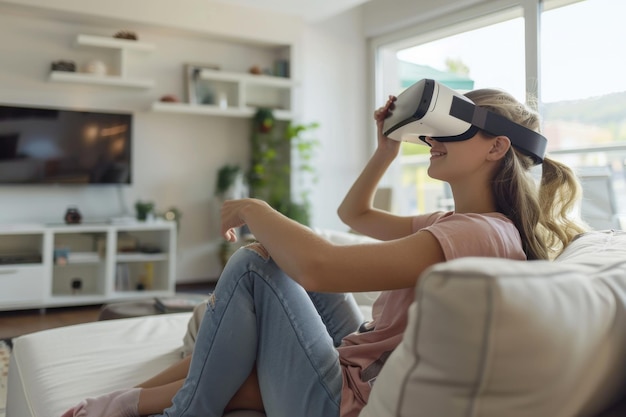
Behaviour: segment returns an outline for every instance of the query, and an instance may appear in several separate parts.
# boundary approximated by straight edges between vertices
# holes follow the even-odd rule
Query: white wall
[[[122,214],[138,199],[152,199],[161,211],[175,205],[184,213],[179,237],[178,282],[187,282],[217,277],[220,268],[216,253],[219,244],[217,208],[212,199],[216,172],[223,164],[234,162],[246,167],[248,160],[249,120],[149,112],[150,103],[167,93],[183,94],[182,64],[189,61],[216,63],[226,70],[244,71],[268,57],[259,43],[283,43],[294,45],[295,78],[300,80],[301,122],[318,121],[322,127],[319,132],[324,154],[320,159],[320,191],[315,194],[314,225],[323,227],[340,226],[335,213],[337,205],[362,164],[355,161],[355,142],[362,140],[365,127],[363,106],[365,95],[365,48],[359,11],[350,12],[329,21],[310,26],[297,19],[199,0],[149,0],[93,2],[62,0],[0,0],[0,102],[110,110],[129,110],[135,113],[133,185],[128,187],[0,187],[0,223],[23,222],[60,222],[68,205],[78,205],[86,221],[95,221]],[[121,29],[136,29],[141,39],[155,44],[157,49],[131,69],[156,81],[156,87],[148,90],[52,83],[47,81],[50,63],[58,59],[74,59],[81,62],[93,57],[93,52],[74,48],[71,43],[78,33],[109,36]],[[254,47],[232,42],[235,37],[254,43]]]
[[[493,2],[493,0],[392,0],[371,0],[362,6],[363,12],[363,23],[365,30],[365,36],[370,37],[381,36],[391,32],[403,29],[409,26],[418,24],[454,11],[470,7],[477,4]]]
[[[371,116],[374,110],[369,108],[367,100],[368,92],[368,72],[366,62],[366,45],[364,37],[360,8],[310,26],[304,31],[303,48],[306,52],[303,57],[303,79],[306,83],[303,100],[304,112],[311,121],[320,121],[321,125],[318,134],[321,144],[321,151],[317,161],[319,180],[313,196],[314,211],[313,220],[314,226],[342,230],[346,229],[337,216],[336,211],[339,204],[365,163],[372,151],[372,139],[368,135],[368,125],[373,124]]]

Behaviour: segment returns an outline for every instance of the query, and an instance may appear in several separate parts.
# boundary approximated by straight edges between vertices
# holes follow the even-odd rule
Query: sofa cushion
[[[620,397],[626,386],[626,232],[590,232],[577,238],[556,261],[511,261],[499,259],[465,258],[438,265],[423,274],[416,288],[416,300],[411,307],[409,323],[403,341],[390,357],[375,383],[368,404],[361,413],[362,417],[406,416],[417,417],[444,416],[448,417],[591,416],[596,415]]]

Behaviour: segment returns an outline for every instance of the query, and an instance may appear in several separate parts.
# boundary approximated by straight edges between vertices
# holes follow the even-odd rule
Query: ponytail
[[[577,202],[581,199],[582,193],[580,185],[573,171],[565,165],[546,157],[542,166],[542,174],[539,191],[540,219],[539,223],[540,233],[544,235],[543,239],[550,259],[559,254],[573,239],[577,235],[587,230],[587,226],[582,224],[582,222],[571,217],[576,207]]]
[[[530,171],[533,166],[532,158],[511,147],[501,162],[501,166],[492,181],[495,201],[497,210],[507,216],[515,225],[521,236],[523,248],[529,260],[542,259],[553,259],[579,234],[587,230],[587,226],[573,216],[575,207],[581,196],[581,188],[575,175],[569,167],[547,157],[543,161],[541,179],[538,186]],[[499,90],[487,89],[479,89],[466,94],[476,105],[484,107],[532,130],[539,131],[539,119],[538,114],[517,101],[509,94]]]

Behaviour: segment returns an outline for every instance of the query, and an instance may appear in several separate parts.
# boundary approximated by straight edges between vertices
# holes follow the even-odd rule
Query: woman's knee
[[[256,262],[261,261],[266,264],[271,258],[268,251],[261,243],[255,242],[241,247],[236,251],[233,254],[228,260],[226,268],[229,266],[237,266],[256,263]],[[235,265],[228,265],[233,264]]]
[[[259,243],[252,243],[238,249],[229,259],[218,281],[218,288],[221,282],[228,281],[238,281],[244,276],[249,275],[250,272],[264,276],[267,275],[275,275],[277,267],[273,262],[266,249]]]
[[[267,250],[262,244],[258,242],[254,242],[242,247],[246,250],[252,251],[259,255],[263,260],[268,261],[270,258],[269,252]]]

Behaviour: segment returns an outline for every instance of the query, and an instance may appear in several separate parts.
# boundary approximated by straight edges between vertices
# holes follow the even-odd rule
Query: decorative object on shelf
[[[221,109],[225,109],[228,108],[228,97],[227,93],[223,91],[219,91],[217,95],[217,104]]]
[[[249,70],[250,73],[256,75],[260,75],[263,73],[262,68],[257,65],[253,65]]]
[[[82,220],[82,216],[80,212],[76,206],[71,206],[67,208],[67,209],[64,216],[64,220],[66,224],[80,224]]]
[[[186,99],[189,104],[213,104],[215,100],[215,91],[206,91],[208,86],[200,82],[200,74],[203,69],[218,70],[221,68],[214,64],[192,63],[186,63],[184,66],[184,79],[186,95]]]
[[[216,104],[216,94],[211,86],[201,86],[200,84],[196,84],[196,90],[197,100],[200,104],[207,105],[211,105]]]
[[[144,221],[148,220],[149,216],[154,214],[154,203],[149,201],[145,201],[138,200],[135,204],[136,214],[136,218],[140,221]]]
[[[60,266],[64,266],[68,263],[69,255],[69,248],[62,247],[64,248],[55,248],[54,250],[53,259],[55,264]]]
[[[84,72],[89,74],[98,75],[106,75],[107,71],[107,67],[105,63],[103,61],[99,60],[92,60],[88,62],[87,62],[84,67]]]
[[[181,101],[180,100],[177,95],[171,94],[166,94],[168,95],[163,95],[160,99],[161,102],[177,103]]]
[[[83,282],[81,278],[74,278],[71,280],[71,284],[72,294],[75,295],[80,294],[81,291],[83,287]]]
[[[290,77],[290,68],[289,61],[285,59],[277,59],[274,63],[274,75],[280,77],[286,77],[286,78]]]
[[[251,166],[247,176],[251,196],[264,200],[281,213],[303,224],[308,225],[310,221],[310,188],[317,180],[317,175],[313,161],[314,152],[319,143],[317,139],[312,138],[306,134],[320,127],[318,123],[302,124],[293,124],[289,122],[281,122],[268,131],[262,126],[267,116],[268,109],[259,109],[256,116],[253,120],[253,126],[251,138]],[[295,170],[299,173],[298,195],[296,200],[292,198],[291,172]]]
[[[51,70],[54,71],[72,72],[76,72],[76,65],[74,61],[68,60],[58,60],[51,63]]]
[[[163,213],[163,218],[168,221],[172,221],[176,222],[177,232],[181,231],[180,230],[180,222],[182,217],[182,213],[178,208],[174,207],[170,207],[168,210]]]
[[[140,277],[140,283],[143,284],[144,289],[150,290],[153,289],[154,283],[154,263],[148,262],[143,265],[144,269],[143,273]]]
[[[130,40],[138,40],[138,37],[136,33],[132,31],[126,30],[121,30],[114,34],[114,38]]]

